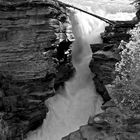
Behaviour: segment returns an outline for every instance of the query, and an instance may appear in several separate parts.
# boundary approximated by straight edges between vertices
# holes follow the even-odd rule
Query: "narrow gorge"
[[[125,49],[129,52],[126,48],[130,40],[134,41],[133,36],[128,32],[138,24],[140,18],[139,11],[135,12],[134,7],[128,1],[124,1],[125,6],[121,3],[99,1],[99,2],[67,0],[61,0],[65,3],[55,0],[2,0],[0,3],[0,90],[0,140],[89,140],[139,140],[139,105],[135,106],[137,113],[132,112],[126,115],[125,107],[122,109],[119,103],[127,102],[126,106],[132,106],[133,98],[137,98],[139,90],[135,88],[136,94],[130,98],[120,94],[121,93],[113,94],[116,89],[118,93],[118,85],[113,84],[117,76],[122,76],[116,72],[116,68],[123,59],[123,53]],[[96,18],[89,15],[67,7],[64,3],[74,4],[82,9],[113,21],[116,24],[110,25]],[[138,84],[139,79],[135,80]]]

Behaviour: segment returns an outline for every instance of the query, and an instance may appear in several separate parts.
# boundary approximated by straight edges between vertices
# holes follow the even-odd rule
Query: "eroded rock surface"
[[[108,89],[107,86],[111,84],[114,80],[116,76],[115,69],[115,64],[119,61],[121,60],[120,53],[122,50],[119,48],[118,48],[121,41],[122,40],[128,42],[130,37],[128,31],[134,27],[137,22],[135,21],[122,21],[124,22],[118,21],[116,25],[112,26],[111,25],[106,27],[104,33],[101,33],[101,37],[103,41],[103,43],[101,44],[92,44],[91,47],[92,53],[93,51],[92,59],[89,66],[92,72],[96,75],[93,79],[94,80],[97,92],[103,97],[104,102],[106,102],[110,100],[109,94],[107,90]]]
[[[95,75],[93,78],[96,88],[97,92],[101,95],[104,101],[104,102],[101,108],[102,108],[103,112],[94,116],[91,116],[88,121],[87,125],[81,126],[80,129],[74,132],[63,138],[61,139],[64,140],[139,140],[140,134],[139,128],[140,126],[139,115],[135,115],[134,117],[129,117],[129,115],[124,113],[117,105],[111,97],[110,95],[111,95],[108,87],[114,80],[116,76],[115,69],[115,64],[119,61],[121,60],[120,53],[118,53],[122,51],[119,47],[120,41],[123,40],[127,42],[129,41],[130,34],[126,34],[128,30],[133,28],[137,22],[133,21],[128,21],[124,22],[118,22],[118,24],[114,26],[107,26],[104,33],[101,34],[101,39],[102,37],[103,43],[101,44],[92,44],[91,47],[93,53],[92,58],[92,59],[89,66],[91,70]]]
[[[140,132],[140,121],[138,116],[133,118],[126,118],[126,117],[116,106],[112,101],[109,101],[106,106],[105,104],[102,108],[104,108],[104,112],[93,117],[90,117],[87,125],[81,126],[79,130],[70,134],[62,139],[63,140],[139,140]]]
[[[0,1],[0,110],[1,114],[0,135],[0,139],[5,140],[18,140],[23,139],[28,132],[37,128],[42,124],[43,120],[46,116],[48,110],[45,105],[44,101],[48,98],[55,95],[55,88],[58,87],[71,77],[75,70],[71,62],[71,55],[70,51],[73,38],[71,28],[71,24],[68,17],[66,8],[55,0],[10,0],[6,0],[4,1]],[[62,49],[61,46],[61,42],[64,42]],[[62,57],[59,57],[59,54],[62,54]],[[69,51],[66,53],[64,52]]]

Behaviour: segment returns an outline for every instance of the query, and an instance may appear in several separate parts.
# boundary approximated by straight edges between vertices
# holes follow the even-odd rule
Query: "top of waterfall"
[[[72,5],[61,2],[59,3],[61,3],[67,7],[73,8],[80,11],[95,17],[109,24],[114,25],[118,23],[116,22],[105,18],[92,13],[88,12],[77,7]]]
[[[130,4],[134,1],[132,0],[122,0],[124,1],[120,0],[97,0],[99,1],[95,0],[59,0],[62,2],[69,4],[74,5],[78,7],[86,10],[87,7],[91,7],[90,8],[96,11],[98,9],[102,9],[106,11],[106,10],[111,12],[114,13],[119,12],[117,11],[129,12],[133,12],[135,10],[134,5]]]

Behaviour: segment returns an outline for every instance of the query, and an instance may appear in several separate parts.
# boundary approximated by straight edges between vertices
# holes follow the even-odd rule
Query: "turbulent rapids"
[[[101,43],[100,33],[103,32],[106,25],[107,24],[103,22],[86,14],[77,11],[72,12],[70,17],[72,22],[73,30],[74,35],[76,40],[73,44],[73,63],[76,69],[76,74],[73,79],[67,82],[66,83],[65,89],[58,89],[58,94],[46,101],[46,104],[49,108],[49,112],[41,128],[36,131],[31,133],[26,140],[61,140],[61,138],[78,129],[82,125],[86,124],[88,120],[89,116],[94,115],[101,112],[100,105],[101,107],[102,101],[101,96],[97,94],[95,90],[94,83],[92,79],[93,76],[89,69],[89,62],[91,59],[91,51],[89,45],[96,43]],[[91,7],[87,7],[86,11],[87,10],[91,12],[91,11],[109,19],[118,20],[123,20],[127,20],[132,18],[134,14],[119,12],[113,14],[109,11],[104,11],[100,9],[93,11]]]

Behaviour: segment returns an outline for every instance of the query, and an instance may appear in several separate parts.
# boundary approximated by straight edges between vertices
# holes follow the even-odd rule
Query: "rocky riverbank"
[[[138,140],[139,138],[139,129],[140,131],[139,125],[140,123],[138,114],[133,117],[128,115],[124,110],[119,108],[114,100],[113,96],[110,89],[111,89],[112,83],[115,79],[117,75],[115,71],[115,66],[117,62],[121,61],[121,54],[122,50],[119,46],[122,39],[123,40],[128,43],[131,36],[127,31],[135,27],[135,24],[139,21],[118,21],[116,25],[112,26],[112,25],[106,27],[104,33],[101,34],[101,39],[102,37],[103,43],[101,44],[91,44],[91,48],[93,53],[91,62],[90,62],[89,66],[91,70],[95,75],[93,78],[96,88],[97,92],[101,95],[104,101],[104,102],[101,108],[102,108],[103,112],[94,116],[90,117],[87,125],[81,126],[79,130],[78,130],[61,139],[64,140]],[[127,102],[130,102],[130,98],[129,101]]]
[[[71,44],[74,40],[73,35],[71,29],[71,24],[67,12],[66,8],[55,0],[5,0],[0,2],[0,112],[1,116],[0,123],[0,140],[22,140],[30,130],[34,130],[39,127],[42,123],[48,111],[47,107],[45,105],[45,100],[50,97],[55,95],[55,90],[73,75],[75,70],[71,62]]]
[[[133,21],[124,21],[122,22],[118,21],[116,25],[112,26],[111,25],[106,27],[104,33],[101,33],[101,37],[103,41],[103,43],[101,44],[91,44],[91,49],[93,53],[91,62],[90,62],[89,66],[91,70],[95,75],[95,77],[93,78],[96,88],[97,92],[101,95],[105,103],[111,99],[111,98],[107,90],[107,88],[114,80],[116,76],[115,69],[115,64],[121,60],[120,52],[122,51],[119,47],[121,40],[126,41],[124,42],[129,42],[130,34],[127,32],[134,27],[137,22]]]

